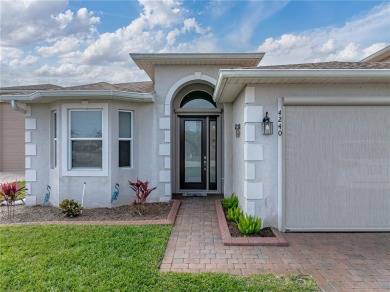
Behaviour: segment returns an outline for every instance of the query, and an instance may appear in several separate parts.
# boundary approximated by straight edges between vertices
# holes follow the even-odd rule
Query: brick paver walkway
[[[223,246],[219,230],[214,201],[216,197],[204,198],[184,198],[171,234],[163,261],[160,268],[161,271],[196,272],[206,271],[211,272],[224,272],[242,275],[257,273],[298,274],[308,274],[312,276],[323,291],[350,291],[354,289],[358,291],[365,290],[390,290],[390,233],[290,233],[286,234],[291,245],[287,247],[255,247]]]

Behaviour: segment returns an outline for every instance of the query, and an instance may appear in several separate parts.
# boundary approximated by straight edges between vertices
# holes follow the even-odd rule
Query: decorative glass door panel
[[[184,141],[185,140],[184,146],[185,180],[186,183],[200,183],[202,180],[202,142],[203,142],[201,138],[202,134],[202,121],[185,121]]]
[[[217,190],[217,122],[216,118],[206,117],[190,117],[180,117],[180,189],[213,190]]]
[[[209,189],[212,190],[216,190],[217,188],[217,123],[216,119],[211,119],[210,117],[209,122],[209,153],[208,158],[209,164],[208,162],[209,168]]]

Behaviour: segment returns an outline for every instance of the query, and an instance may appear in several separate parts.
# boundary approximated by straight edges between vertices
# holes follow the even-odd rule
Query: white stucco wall
[[[225,176],[225,180],[232,180],[232,190],[236,195],[239,199],[240,207],[244,211],[246,208],[244,194],[244,143],[245,138],[244,127],[244,111],[245,103],[244,92],[241,92],[232,105],[232,118],[230,123],[230,127],[232,130],[229,139],[233,140],[232,141],[232,159],[233,157],[232,166],[232,178],[226,177]],[[237,139],[235,127],[236,123],[240,125],[240,135]],[[225,194],[228,198],[231,194]]]
[[[223,159],[222,164],[223,174],[222,178],[223,186],[223,192],[225,198],[229,197],[234,191],[233,186],[233,162],[236,160],[233,160],[233,144],[235,135],[233,115],[233,107],[232,103],[224,103],[224,110],[223,145]]]

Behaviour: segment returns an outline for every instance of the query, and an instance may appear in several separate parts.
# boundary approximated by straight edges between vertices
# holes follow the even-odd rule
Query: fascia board
[[[365,78],[369,78],[388,79],[390,83],[390,69],[263,69],[259,68],[257,69],[220,69],[216,87],[214,93],[213,98],[215,102],[220,102],[225,90],[227,88],[226,84],[229,79],[242,78],[260,79],[265,78],[288,78],[293,82],[298,81],[303,79],[313,81],[321,79],[332,79],[336,80],[340,78],[354,79]]]
[[[30,94],[24,95],[1,95],[0,98],[1,101],[7,101],[14,100],[28,102],[39,102],[39,100],[45,97],[49,97],[53,98],[53,101],[58,100],[65,100],[69,98],[73,99],[79,97],[85,99],[93,99],[97,97],[104,97],[121,100],[125,100],[139,102],[154,102],[155,93],[132,93],[121,91],[94,90],[62,90],[48,91],[36,91]]]
[[[390,69],[263,69],[259,68],[257,69],[220,69],[220,75],[224,76],[233,77],[266,78],[273,78],[271,77],[280,78],[338,78],[342,77],[347,78],[362,78],[371,77],[386,78],[386,77],[390,79]]]
[[[170,53],[156,54],[130,53],[129,55],[136,65],[147,74],[152,81],[154,81],[155,66],[162,64],[161,61],[165,65],[184,65],[188,66],[192,62],[194,62],[202,60],[207,62],[212,61],[211,65],[218,65],[218,60],[228,61],[231,60],[240,60],[245,61],[252,60],[250,65],[242,63],[240,67],[253,66],[257,66],[265,55],[265,53]],[[196,65],[195,62],[191,64]],[[178,62],[184,62],[182,63],[176,63]],[[189,64],[186,62],[187,60]],[[217,62],[216,64],[213,62]]]

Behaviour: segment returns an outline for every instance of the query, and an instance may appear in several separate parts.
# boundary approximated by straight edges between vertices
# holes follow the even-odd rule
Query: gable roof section
[[[257,66],[260,62],[264,55],[264,53],[222,53],[218,54],[210,53],[189,53],[177,54],[173,53],[161,54],[141,54],[131,53],[130,56],[140,69],[144,70],[150,79],[154,81],[155,66],[182,65],[201,65],[218,66],[241,67]]]
[[[247,84],[308,84],[312,83],[325,84],[350,83],[383,83],[390,84],[390,63],[372,63],[350,62],[325,62],[321,63],[294,64],[288,65],[265,66],[235,69],[220,69],[219,76],[213,97],[215,102],[232,102]]]
[[[102,82],[77,86],[65,87],[49,84],[22,86],[0,88],[0,101],[4,101],[17,100],[26,103],[34,102],[47,103],[62,99],[115,99],[139,102],[154,102],[154,83],[150,81],[146,82],[140,82],[113,84]]]

